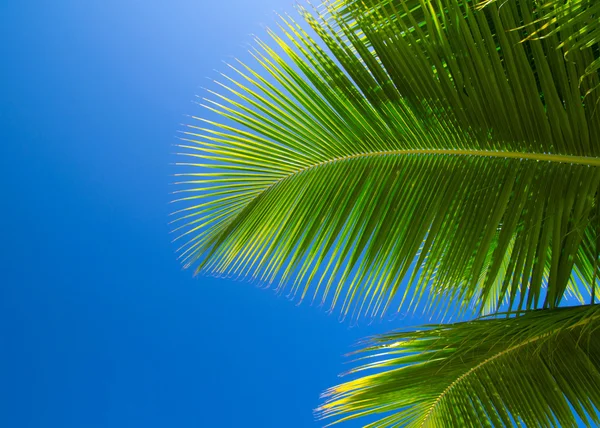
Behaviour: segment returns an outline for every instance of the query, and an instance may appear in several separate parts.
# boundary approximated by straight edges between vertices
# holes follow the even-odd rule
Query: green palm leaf
[[[597,78],[600,68],[600,60],[598,53],[600,42],[600,3],[594,0],[547,0],[541,1],[533,11],[537,17],[535,23],[540,25],[531,28],[525,27],[526,30],[532,30],[526,39],[543,39],[558,33],[566,33],[557,49],[563,50],[565,55],[569,55],[569,60],[580,61],[586,66],[580,80],[588,79],[593,77]],[[487,0],[480,3],[481,8],[498,0]],[[599,88],[597,84],[588,91]]]
[[[499,8],[492,4],[480,11],[453,0],[334,2],[312,13],[299,9],[320,42],[289,18],[282,19],[281,36],[272,32],[273,48],[257,39],[260,49],[253,51],[258,66],[231,65],[234,77],[224,76],[219,91],[202,103],[225,119],[220,123],[200,119],[188,127],[183,138],[184,156],[180,202],[186,203],[175,219],[184,265],[218,275],[236,275],[278,285],[276,289],[301,299],[308,297],[352,316],[381,314],[392,305],[422,305],[447,307],[450,301],[492,312],[507,302],[510,309],[556,307],[572,284],[571,273],[575,269],[582,278],[596,278],[597,247],[584,247],[584,237],[591,235],[600,177],[600,116],[592,110],[598,95],[583,96],[598,83],[597,75],[577,84],[585,66],[567,59],[555,48],[577,29],[569,27],[540,41],[519,43],[523,30],[505,31],[536,22],[528,11],[532,2],[511,3]]]
[[[489,426],[498,427],[513,426],[566,427],[577,426],[575,414],[588,426],[600,424],[597,412],[600,407],[600,306],[582,306],[573,308],[535,311],[516,318],[484,320],[430,327],[422,331],[388,334],[375,338],[371,346],[361,351],[368,354],[367,363],[350,372],[377,371],[331,389],[324,395],[329,399],[319,410],[321,416],[342,418],[337,421],[382,413],[381,419],[367,426],[375,427],[474,427]]]

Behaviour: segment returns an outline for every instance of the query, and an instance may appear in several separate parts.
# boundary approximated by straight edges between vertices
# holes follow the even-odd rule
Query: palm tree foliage
[[[568,56],[569,50],[595,49],[595,53],[587,56],[589,62],[580,80],[596,76],[600,67],[600,58],[598,58],[598,44],[600,40],[600,27],[598,23],[600,19],[600,3],[594,0],[569,0],[565,1],[540,1],[536,8],[539,18],[534,22],[540,24],[538,27],[532,27],[533,29],[526,39],[544,38],[560,32],[565,33],[556,49],[563,49]],[[499,0],[489,0],[481,2],[481,7]],[[597,85],[591,89],[598,89]]]
[[[578,426],[573,412],[588,426],[599,426],[598,412],[600,402],[600,305],[532,311],[520,317],[484,320],[431,327],[421,331],[392,333],[377,337],[369,347],[361,351],[368,353],[368,362],[351,372],[376,370],[380,371],[332,388],[324,394],[330,400],[319,409],[324,416],[349,414],[346,419],[372,413],[386,412],[390,414],[370,426],[445,427],[519,426],[562,427]]]
[[[481,11],[453,0],[401,1],[335,3],[315,16],[300,8],[303,15],[332,53],[328,53],[292,19],[282,19],[283,37],[270,33],[282,54],[260,41],[254,55],[260,64],[257,70],[243,64],[232,68],[237,78],[225,77],[219,92],[204,104],[232,122],[214,123],[202,120],[189,126],[182,145],[191,165],[213,170],[185,172],[184,201],[193,202],[178,212],[185,265],[197,264],[197,271],[239,275],[277,283],[281,290],[303,299],[308,293],[322,302],[341,303],[342,314],[382,314],[399,291],[402,279],[411,274],[402,292],[403,302],[417,304],[430,288],[435,302],[459,301],[483,306],[492,291],[499,296],[492,309],[508,298],[515,308],[557,307],[567,289],[574,265],[589,278],[590,263],[580,253],[582,239],[595,217],[591,215],[600,179],[599,152],[600,117],[592,107],[598,99],[595,93],[582,98],[599,80],[598,75],[577,84],[586,67],[575,60],[591,52],[577,51],[565,60],[557,33],[539,41],[521,43],[520,31],[505,31],[536,20],[528,13],[529,2],[510,2],[498,9],[493,2]]]
[[[224,119],[218,122],[195,117],[182,136],[181,203],[174,222],[182,260],[198,272],[238,276],[276,285],[277,290],[301,300],[307,298],[340,310],[341,316],[380,316],[390,309],[425,307],[431,311],[475,308],[476,313],[543,311],[506,320],[480,321],[381,338],[400,343],[390,365],[405,367],[334,388],[332,401],[324,407],[324,415],[397,409],[398,413],[381,420],[381,426],[399,425],[424,418],[422,411],[445,384],[491,357],[492,362],[448,394],[431,424],[486,419],[494,426],[509,420],[547,424],[570,421],[566,407],[588,414],[598,402],[593,388],[578,383],[579,376],[596,376],[598,354],[589,337],[581,349],[572,336],[582,330],[577,323],[538,337],[527,332],[543,330],[566,312],[556,309],[569,291],[582,301],[594,300],[600,248],[600,151],[599,72],[598,5],[586,0],[538,2],[533,0],[481,1],[437,0],[334,0],[310,11],[298,7],[309,28],[282,16],[279,33],[270,31],[271,44],[257,39],[253,66],[238,61],[201,103]],[[529,401],[512,402],[508,395],[515,391],[497,386],[501,379],[513,379],[507,367],[558,388],[544,400],[534,383]],[[514,351],[492,358],[512,338],[490,334],[503,328],[532,342],[514,342]],[[427,386],[423,379],[443,367],[449,371]],[[553,359],[531,349],[558,349]],[[576,368],[563,358],[571,351],[577,353]],[[481,329],[492,328],[488,337]],[[385,361],[372,366],[388,367]]]

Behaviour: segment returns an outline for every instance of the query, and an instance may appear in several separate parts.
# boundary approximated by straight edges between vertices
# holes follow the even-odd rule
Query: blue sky
[[[315,421],[311,410],[319,404],[319,392],[338,381],[337,374],[348,368],[343,357],[360,337],[402,326],[400,322],[384,322],[352,328],[317,307],[295,304],[251,284],[193,276],[182,270],[175,256],[167,222],[173,169],[175,136],[187,114],[205,114],[192,101],[223,61],[235,56],[244,59],[251,33],[264,34],[263,25],[274,24],[274,11],[292,11],[291,0],[231,1],[211,2],[186,0],[156,1],[111,0],[67,1],[0,1],[0,122],[3,243],[2,247],[0,305],[0,425],[8,427],[78,427],[302,427],[323,425]]]

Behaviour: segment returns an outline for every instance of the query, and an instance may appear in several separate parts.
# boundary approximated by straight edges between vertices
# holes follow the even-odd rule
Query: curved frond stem
[[[292,172],[280,178],[275,182],[270,185],[271,187],[292,176],[303,172],[312,169],[327,165],[332,163],[362,158],[369,158],[394,155],[438,155],[463,156],[494,157],[508,159],[516,159],[543,162],[560,163],[576,165],[583,165],[591,167],[600,167],[600,157],[563,155],[558,154],[514,152],[504,151],[479,150],[459,149],[411,149],[409,150],[391,150],[354,154],[323,161],[312,165],[307,166]]]

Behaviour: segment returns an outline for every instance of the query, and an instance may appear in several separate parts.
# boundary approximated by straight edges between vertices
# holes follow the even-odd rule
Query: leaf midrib
[[[592,167],[600,167],[600,157],[566,155],[542,153],[530,153],[503,151],[480,150],[466,149],[405,149],[403,150],[392,150],[362,153],[349,155],[335,158],[312,164],[291,172],[273,182],[268,188],[272,187],[279,183],[303,172],[321,167],[330,164],[338,162],[363,158],[397,155],[439,155],[462,156],[489,157],[526,160],[542,162],[562,163],[580,165]]]

